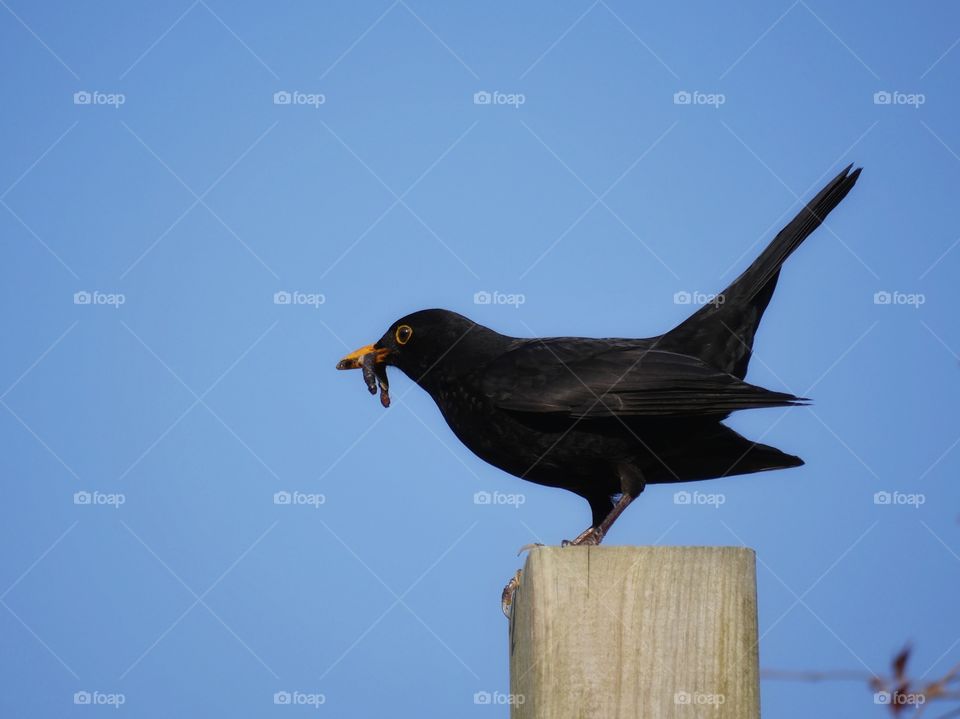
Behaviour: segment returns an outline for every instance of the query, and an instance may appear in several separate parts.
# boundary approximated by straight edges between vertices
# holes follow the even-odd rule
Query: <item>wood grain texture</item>
[[[510,621],[511,716],[515,719],[664,718],[758,719],[759,715],[759,685],[755,557],[751,549],[727,547],[540,547],[529,552]]]

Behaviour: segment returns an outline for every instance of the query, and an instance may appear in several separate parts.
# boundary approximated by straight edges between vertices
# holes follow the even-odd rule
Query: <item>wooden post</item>
[[[759,684],[755,557],[751,549],[731,547],[626,547],[539,547],[530,551],[514,601],[510,627],[511,717],[515,719],[662,718],[759,719]]]

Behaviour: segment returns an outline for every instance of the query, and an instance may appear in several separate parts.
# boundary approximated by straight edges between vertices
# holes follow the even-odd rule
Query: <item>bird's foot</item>
[[[561,547],[578,546],[595,546],[601,543],[605,532],[599,527],[590,527],[572,540],[562,540]],[[520,585],[521,571],[517,570],[515,575],[504,588],[501,597],[501,608],[505,616],[509,618],[516,592]],[[545,546],[541,543],[530,543],[520,548],[518,555],[538,547]]]
[[[533,543],[529,543],[521,547],[517,552],[517,556],[519,556],[525,552],[540,547],[544,546],[542,543],[537,542]]]
[[[604,534],[599,527],[590,527],[573,540],[562,540],[561,547],[578,546],[598,546],[602,541]]]
[[[505,616],[509,619],[512,606],[515,594],[520,585],[521,571],[517,570],[516,574],[511,579],[503,589],[501,600],[501,607]]]

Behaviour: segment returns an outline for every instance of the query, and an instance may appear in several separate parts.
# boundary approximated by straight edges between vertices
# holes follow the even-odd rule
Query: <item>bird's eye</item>
[[[407,325],[400,325],[395,332],[395,338],[398,344],[404,345],[411,339],[413,332],[412,328]]]

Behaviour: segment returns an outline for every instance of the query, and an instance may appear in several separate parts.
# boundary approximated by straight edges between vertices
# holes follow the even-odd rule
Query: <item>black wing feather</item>
[[[654,342],[647,340],[587,340],[580,338],[553,338],[522,341],[488,366],[482,379],[483,392],[500,408],[517,412],[560,415],[588,419],[618,416],[686,416],[723,415],[742,409],[795,405],[806,401],[791,394],[766,390],[712,367],[695,357],[656,349]]]

